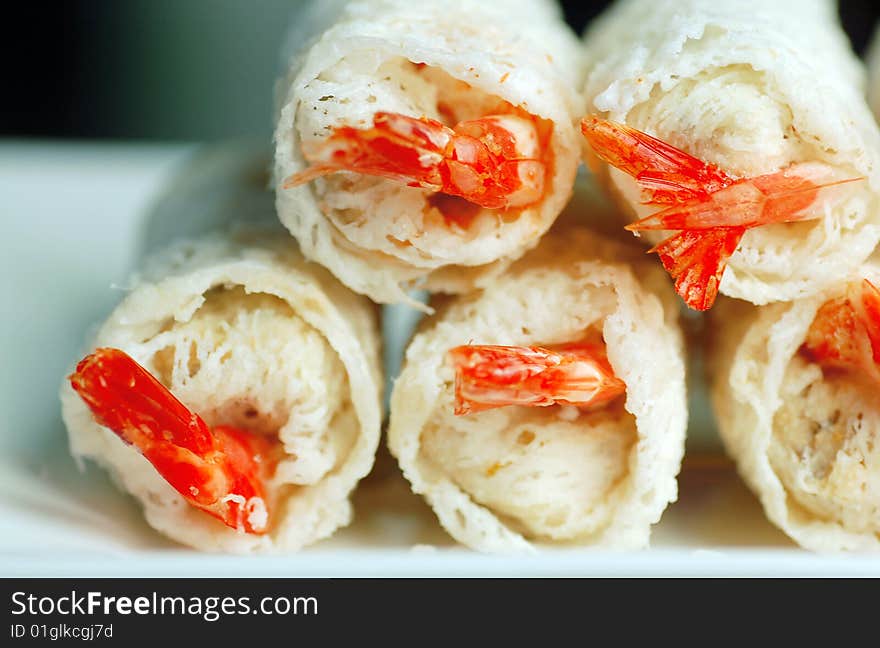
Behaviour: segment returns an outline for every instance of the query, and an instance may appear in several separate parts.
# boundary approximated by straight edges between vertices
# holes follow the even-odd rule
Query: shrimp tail
[[[69,379],[72,386],[90,409],[96,421],[113,432],[126,443],[135,447],[173,488],[191,504],[215,517],[228,526],[254,534],[266,533],[268,526],[265,491],[261,476],[259,455],[269,448],[251,433],[224,426],[210,429],[204,420],[177,399],[150,373],[121,350],[101,347],[80,362]]]
[[[561,404],[589,407],[607,403],[625,392],[625,383],[614,375],[602,345],[587,343],[577,343],[554,348],[487,345],[468,345],[456,347],[449,351],[449,357],[455,370],[455,415],[464,415],[510,405],[540,407]]]
[[[346,171],[394,180],[410,186],[459,197],[487,209],[524,208],[541,200],[546,182],[545,143],[535,120],[516,115],[491,115],[479,119],[461,122],[452,128],[427,117],[416,118],[395,113],[376,112],[371,128],[337,127],[326,139],[302,145],[303,155],[312,166],[285,179],[281,188],[289,188],[331,173]]]
[[[729,259],[737,248],[745,232],[745,228],[715,228],[707,230],[685,230],[666,239],[648,252],[657,252],[665,269],[675,281],[675,290],[692,310],[705,311],[711,308],[717,297],[721,280]]]
[[[845,295],[828,301],[819,308],[809,329],[801,351],[808,359],[828,369],[859,371],[872,378],[880,385],[880,290],[867,279],[849,285]]]
[[[636,179],[645,192],[643,199],[648,204],[673,204],[705,199],[713,192],[730,184],[734,181],[718,168],[660,140],[626,125],[601,119],[594,114],[582,119],[581,126],[582,132],[598,158]]]
[[[821,190],[864,179],[853,178],[820,182],[817,177],[828,176],[830,168],[823,165],[796,165],[775,173],[736,180],[716,167],[660,140],[630,127],[591,115],[581,121],[582,132],[598,158],[634,178],[642,189],[642,204],[667,206],[657,212],[627,226],[629,231],[662,230],[678,231],[650,251],[658,253],[665,268],[675,280],[676,290],[690,308],[704,311],[713,305],[727,264],[748,229],[775,223],[787,223],[820,218],[819,210],[812,209]]]

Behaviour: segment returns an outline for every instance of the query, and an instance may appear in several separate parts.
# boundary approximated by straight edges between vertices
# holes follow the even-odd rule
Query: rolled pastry
[[[745,481],[760,499],[769,519],[803,547],[818,551],[857,550],[880,550],[880,336],[880,271],[877,264],[815,297],[758,308],[730,299],[713,312],[717,336],[710,358],[712,399],[721,436]]]
[[[467,0],[448,1],[362,0],[347,4],[318,41],[293,60],[278,89],[281,102],[275,133],[276,204],[280,219],[300,243],[305,256],[328,267],[344,284],[378,302],[410,302],[404,291],[413,287],[456,293],[484,283],[535,244],[554,221],[571,194],[581,146],[574,122],[579,112],[580,55],[577,43],[550,0],[519,0],[497,4]]]
[[[621,0],[595,22],[585,36],[588,69],[585,96],[589,117],[583,122],[590,158],[613,192],[629,207],[630,219],[647,219],[632,225],[657,246],[660,257],[677,282],[677,290],[694,309],[710,308],[720,285],[721,293],[760,304],[806,297],[844,278],[868,258],[880,239],[880,133],[863,97],[864,73],[840,27],[833,1],[685,0],[673,3],[644,0]]]
[[[392,393],[388,442],[413,490],[425,497],[448,532],[458,541],[482,552],[528,551],[537,545],[597,545],[634,549],[648,544],[651,526],[677,496],[677,477],[683,452],[687,416],[682,338],[677,323],[677,302],[661,269],[634,260],[630,251],[581,229],[550,234],[492,285],[468,296],[450,297],[437,304],[438,312],[424,323],[407,350],[404,367]]]
[[[201,550],[242,553],[291,551],[328,536],[351,520],[349,494],[371,468],[379,439],[381,422],[379,341],[374,307],[336,282],[324,269],[306,262],[285,236],[244,231],[228,235],[215,234],[173,247],[153,262],[98,332],[93,345],[98,350],[83,361],[71,377],[80,394],[66,380],[60,393],[73,456],[90,458],[110,471],[118,485],[141,501],[148,524],[173,539]]]

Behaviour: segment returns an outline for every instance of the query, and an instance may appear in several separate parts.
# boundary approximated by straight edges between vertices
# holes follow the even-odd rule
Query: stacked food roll
[[[880,264],[874,263],[815,297],[759,308],[729,299],[713,315],[717,337],[711,357],[712,395],[722,438],[748,484],[760,498],[769,519],[800,544],[816,551],[859,550],[880,550],[880,398]]]
[[[436,300],[437,313],[425,321],[406,352],[405,364],[392,392],[389,444],[413,490],[425,497],[448,532],[461,543],[482,551],[525,551],[541,545],[589,545],[635,548],[647,546],[651,526],[677,494],[676,478],[682,458],[687,417],[683,353],[676,298],[660,268],[645,263],[643,256],[582,229],[566,230],[551,233],[491,285],[473,294]]]
[[[587,116],[582,123],[590,161],[628,210],[631,229],[648,238],[676,283],[676,289],[690,307],[704,311],[712,305],[718,292],[759,304],[807,297],[842,280],[867,260],[880,238],[880,133],[863,97],[864,73],[840,27],[834,1],[820,0],[763,2],[756,0],[685,0],[671,4],[646,0],[620,0],[585,35],[588,74],[585,90]]]
[[[324,270],[305,261],[292,243],[275,230],[240,229],[175,245],[155,259],[97,333],[92,352],[81,361],[62,388],[63,414],[74,456],[91,458],[110,471],[118,485],[139,500],[150,525],[173,539],[199,549],[242,553],[291,551],[328,536],[351,520],[350,492],[369,471],[379,442],[381,421],[379,341],[374,306],[346,289]]]
[[[358,0],[329,15],[332,24],[309,49],[293,58],[286,78],[279,83],[280,104],[275,131],[275,177],[278,215],[309,258],[328,267],[344,284],[380,303],[409,302],[405,290],[414,287],[457,293],[485,283],[539,241],[569,199],[580,156],[580,138],[573,123],[579,112],[580,54],[577,43],[551,0],[521,0],[496,4],[469,0],[412,3],[406,0]]]
[[[528,551],[548,546],[643,548],[666,507],[675,500],[688,416],[679,296],[694,310],[715,308],[709,357],[713,401],[724,444],[773,521],[798,542],[812,549],[880,549],[880,457],[875,442],[880,426],[880,266],[874,253],[880,240],[880,132],[863,96],[864,75],[827,0],[763,2],[748,0],[617,1],[577,43],[551,0],[421,2],[357,0],[316,4],[295,31],[317,37],[292,57],[278,86],[273,177],[277,214],[285,229],[239,228],[174,245],[150,264],[61,388],[72,453],[95,460],[141,502],[149,524],[175,540],[203,550],[286,553],[328,536],[351,519],[350,493],[371,468],[380,436],[382,382],[375,303],[405,303],[430,312],[411,341],[392,393],[388,443],[413,491],[424,497],[453,539],[482,552]],[[572,195],[577,168],[583,156],[622,209],[627,228],[654,244],[661,263],[574,221],[598,220],[589,202],[571,208],[566,222],[555,222]],[[435,293],[426,306],[409,295],[414,287]]]
[[[865,265],[880,239],[880,134],[863,97],[864,73],[839,26],[834,1],[772,3],[693,0],[672,4],[625,0],[617,3],[591,27],[586,37],[588,70],[585,93],[588,114],[582,122],[589,162],[630,214],[630,229],[650,240],[686,304],[697,311],[711,308],[719,292],[745,301],[725,300],[710,317],[716,341],[709,350],[713,405],[723,441],[749,486],[758,494],[770,520],[805,547],[819,550],[877,549],[880,458],[873,449],[878,427],[876,395],[880,373],[880,297],[875,266]]]

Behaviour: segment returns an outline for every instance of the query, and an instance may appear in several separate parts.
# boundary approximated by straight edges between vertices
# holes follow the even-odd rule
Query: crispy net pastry
[[[684,359],[676,299],[662,270],[645,262],[640,254],[581,230],[568,230],[546,236],[540,246],[515,263],[506,274],[476,294],[440,300],[437,314],[426,320],[408,348],[403,369],[392,394],[388,444],[415,492],[425,497],[450,535],[467,546],[486,552],[524,551],[540,545],[592,545],[633,548],[647,546],[651,526],[677,496],[676,478],[682,457],[687,416]],[[625,395],[586,409],[559,403],[545,407],[507,406],[456,416],[456,379],[449,352],[453,348],[473,350],[472,344],[564,348],[588,336],[604,348],[614,377],[625,385]]]
[[[351,520],[350,493],[371,468],[379,440],[381,420],[379,338],[374,305],[344,288],[320,267],[308,263],[278,229],[270,234],[252,231],[213,235],[176,245],[151,262],[128,295],[101,327],[92,345],[122,350],[157,378],[173,395],[211,426],[230,426],[271,441],[276,446],[274,469],[265,484],[270,504],[268,531],[258,535],[231,528],[188,503],[135,447],[122,442],[113,431],[98,424],[87,406],[65,380],[61,395],[72,454],[92,459],[109,471],[121,488],[139,499],[149,524],[167,536],[198,549],[239,553],[291,551],[328,536]]]

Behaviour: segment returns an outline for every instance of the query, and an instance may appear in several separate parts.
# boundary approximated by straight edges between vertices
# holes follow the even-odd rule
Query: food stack
[[[377,311],[372,304],[405,304],[427,314],[409,345],[391,397],[386,441],[404,476],[455,540],[480,551],[523,551],[545,546],[641,548],[676,493],[687,425],[686,349],[679,318],[683,306],[707,319],[713,402],[723,442],[773,522],[806,548],[880,549],[880,265],[871,259],[880,237],[880,133],[862,95],[862,67],[852,53],[831,2],[619,1],[593,23],[580,42],[546,0],[423,2],[359,0],[312,10],[296,30],[313,38],[294,55],[278,89],[274,174],[278,228],[239,228],[180,244],[165,252],[103,326],[86,356],[63,386],[62,399],[74,454],[95,459],[140,500],[151,526],[200,550],[286,553],[328,536],[351,520],[350,494],[371,468],[380,440],[382,399]],[[620,209],[616,236],[599,235],[590,203],[569,204],[582,160]],[[625,230],[653,246],[648,256]]]

